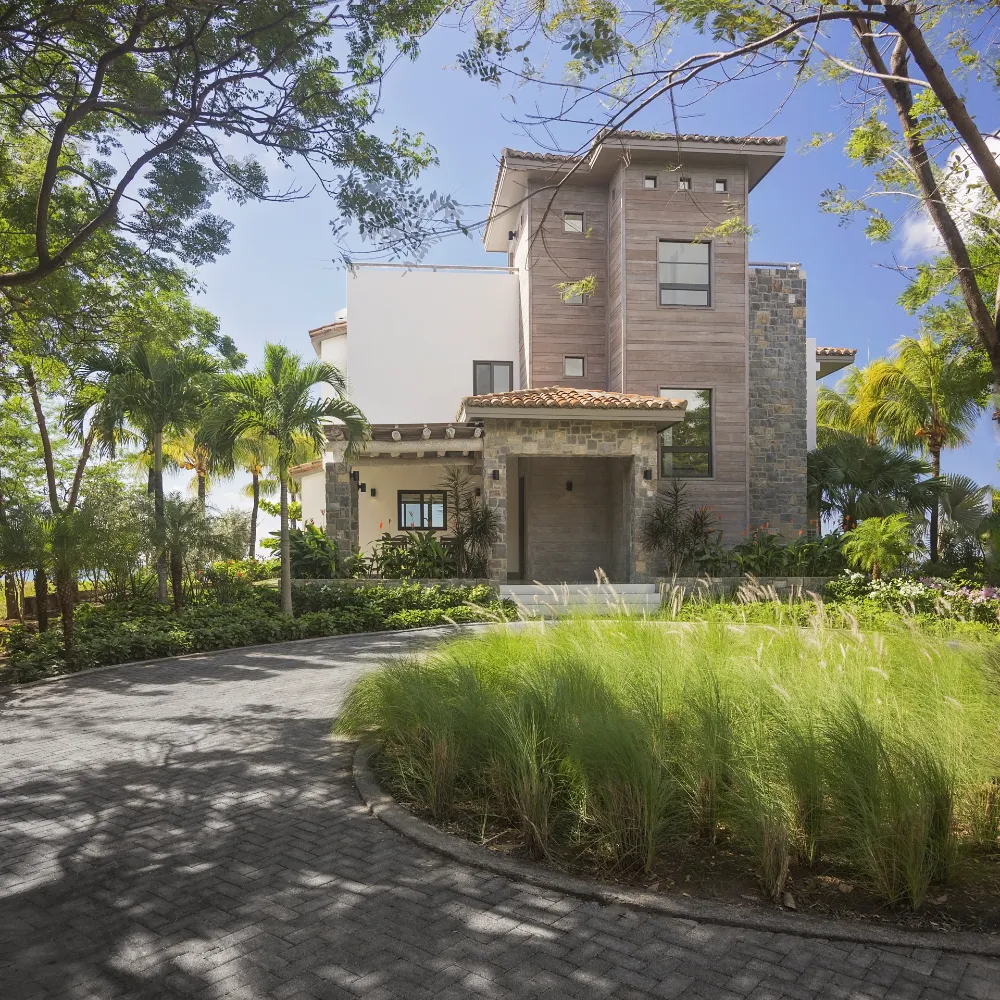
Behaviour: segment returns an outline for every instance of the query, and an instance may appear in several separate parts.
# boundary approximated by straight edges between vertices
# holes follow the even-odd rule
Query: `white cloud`
[[[947,203],[963,235],[967,237],[971,233],[973,214],[981,210],[989,195],[982,173],[965,147],[959,147],[950,154],[945,165],[941,182]],[[936,227],[923,209],[904,218],[900,234],[901,254],[907,261],[923,260],[942,251],[943,243]],[[987,135],[986,143],[994,157],[1000,161],[1000,139]]]

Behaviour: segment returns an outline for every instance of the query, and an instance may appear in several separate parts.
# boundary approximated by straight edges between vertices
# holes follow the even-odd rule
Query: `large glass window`
[[[507,392],[512,390],[513,362],[481,361],[474,361],[474,394],[478,395],[496,392]]]
[[[706,306],[711,305],[710,244],[705,242],[696,243],[660,240],[658,244],[658,266],[659,300],[661,305]]]
[[[685,419],[661,432],[661,476],[665,478],[707,478],[713,476],[712,435],[712,393],[710,389],[687,389],[661,388],[659,393],[661,397],[686,400]]]
[[[398,523],[401,530],[443,530],[446,526],[446,491],[398,491]]]

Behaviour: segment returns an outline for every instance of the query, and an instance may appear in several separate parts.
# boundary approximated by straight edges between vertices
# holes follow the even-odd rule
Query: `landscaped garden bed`
[[[592,877],[743,905],[770,901],[825,915],[860,916],[925,927],[993,929],[1000,927],[1000,691],[995,630],[962,622],[952,638],[927,637],[903,617],[884,616],[880,633],[814,623],[809,627],[624,619],[502,629],[456,641],[419,661],[393,664],[358,682],[337,725],[341,733],[374,738],[381,747],[375,763],[388,787],[418,814],[488,847]]]
[[[296,593],[295,616],[280,615],[275,590],[234,584],[228,572],[199,603],[177,609],[152,602],[112,602],[105,606],[81,606],[76,615],[76,645],[71,662],[66,659],[60,630],[52,629],[40,634],[25,625],[8,626],[2,637],[7,662],[0,664],[0,684],[29,681],[95,666],[298,639],[371,631],[502,620],[513,615],[511,607],[498,601],[495,590],[489,586],[447,587],[402,583],[392,586],[355,587],[333,582],[303,588]]]

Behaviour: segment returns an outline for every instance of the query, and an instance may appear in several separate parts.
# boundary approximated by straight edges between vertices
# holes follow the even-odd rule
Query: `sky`
[[[841,132],[847,116],[835,88],[807,82],[789,97],[789,79],[771,76],[720,88],[708,99],[682,112],[681,130],[706,134],[787,135],[787,155],[750,195],[749,218],[757,230],[751,242],[750,260],[801,262],[808,279],[808,334],[821,345],[857,347],[859,364],[885,353],[897,338],[916,333],[916,323],[896,302],[906,279],[891,268],[895,260],[910,265],[927,254],[927,228],[914,219],[892,245],[873,245],[863,236],[863,223],[844,227],[817,208],[822,192],[842,182],[855,191],[866,188],[871,176],[845,159],[842,137],[817,150],[800,151],[814,132]],[[266,340],[285,343],[304,356],[312,356],[307,330],[330,321],[345,304],[345,273],[334,264],[336,251],[328,222],[333,212],[322,192],[293,203],[218,206],[234,223],[230,253],[197,272],[203,289],[198,302],[220,317],[222,332],[233,337],[253,365],[260,360]],[[378,131],[387,135],[395,124],[423,133],[438,150],[440,165],[425,172],[423,188],[450,194],[466,206],[465,219],[481,219],[493,189],[499,154],[504,146],[533,150],[540,146],[514,122],[541,99],[534,87],[512,94],[471,79],[455,66],[455,55],[469,43],[451,29],[430,35],[417,62],[397,64],[384,87]],[[979,483],[1000,483],[997,467],[998,444],[988,418],[983,418],[969,446],[944,455],[944,472],[967,474]],[[484,251],[477,235],[451,237],[430,249],[425,263],[496,264],[506,261]],[[632,127],[674,132],[668,104],[650,108]],[[235,481],[217,486],[211,501],[218,509],[247,503]],[[983,108],[980,124],[987,130],[997,129],[996,107]],[[565,148],[572,148],[578,140],[566,132],[559,137]]]

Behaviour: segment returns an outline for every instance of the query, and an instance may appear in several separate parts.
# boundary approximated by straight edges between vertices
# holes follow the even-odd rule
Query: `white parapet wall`
[[[519,388],[518,340],[519,334],[519,290],[516,270],[505,268],[359,265],[346,276],[347,304],[346,366],[352,399],[372,423],[448,422],[455,418],[463,397],[473,393],[473,361],[508,361],[513,363],[514,388]]]

